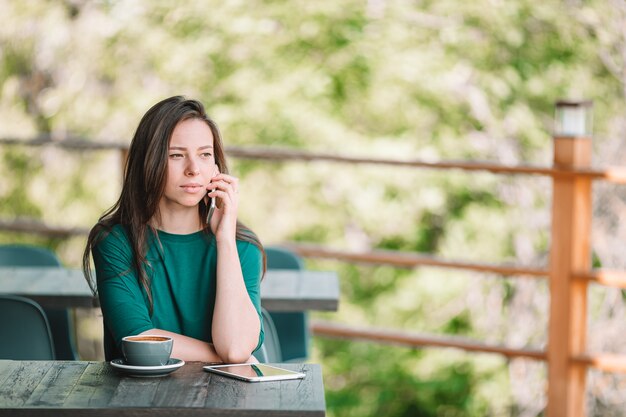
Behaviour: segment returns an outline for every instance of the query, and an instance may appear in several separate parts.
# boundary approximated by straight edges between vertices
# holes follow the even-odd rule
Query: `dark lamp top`
[[[572,100],[560,100],[556,102],[556,107],[589,107],[593,106],[593,101],[591,100],[574,101]]]

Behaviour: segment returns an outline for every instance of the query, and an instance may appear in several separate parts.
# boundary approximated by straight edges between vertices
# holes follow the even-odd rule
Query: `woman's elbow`
[[[251,352],[244,349],[240,349],[232,348],[220,355],[224,363],[243,363],[248,362],[251,356]]]

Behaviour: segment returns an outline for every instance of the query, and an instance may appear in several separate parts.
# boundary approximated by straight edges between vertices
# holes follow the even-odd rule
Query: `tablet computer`
[[[202,367],[204,370],[226,376],[250,382],[274,381],[304,378],[306,374],[264,364],[233,364],[231,365],[210,365]]]

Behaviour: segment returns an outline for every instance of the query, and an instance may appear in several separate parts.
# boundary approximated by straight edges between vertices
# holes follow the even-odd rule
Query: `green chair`
[[[0,359],[21,360],[55,360],[55,355],[51,332],[45,313],[37,303],[27,298],[10,295],[0,295],[0,341]]]
[[[54,253],[45,248],[27,245],[11,244],[7,245],[0,245],[0,266],[29,266],[36,267],[61,266],[60,262]]]
[[[276,363],[282,361],[281,349],[278,335],[272,319],[270,313],[262,307],[262,313],[264,333],[264,341],[260,348],[254,353],[257,360],[262,363]]]
[[[305,312],[271,312],[270,314],[276,328],[280,342],[283,362],[301,362],[307,360],[309,353],[309,343],[308,314]],[[281,247],[269,246],[265,248],[267,259],[267,269],[287,269],[300,270],[304,269],[304,264],[301,258],[290,250]]]
[[[0,266],[31,267],[61,267],[62,265],[54,253],[45,248],[27,245],[0,245]],[[44,311],[50,324],[57,360],[75,360],[79,357],[76,352],[73,331],[73,327],[70,312],[66,309],[59,309],[45,308]]]

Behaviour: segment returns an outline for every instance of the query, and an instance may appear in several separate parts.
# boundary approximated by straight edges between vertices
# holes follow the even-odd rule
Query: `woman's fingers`
[[[231,186],[236,190],[238,186],[239,180],[238,178],[230,175],[219,173],[221,174],[218,174],[212,178],[212,183],[217,182],[222,182],[230,185]]]
[[[214,180],[207,186],[207,190],[213,190],[217,189],[228,192],[238,193],[237,185],[232,183],[229,183],[225,181],[218,181]]]
[[[211,220],[211,226],[213,231],[216,235],[220,234],[235,235],[235,228],[237,216],[238,204],[238,179],[232,176],[220,173],[213,177],[210,184],[206,187],[208,192],[207,195],[211,198],[215,198],[217,208]],[[224,222],[225,218],[229,220]]]
[[[223,174],[218,174],[212,179],[211,183],[207,186],[207,190],[209,190],[209,196],[212,191],[222,191],[226,192],[230,194],[238,194],[238,189],[239,183],[238,178]]]
[[[234,198],[233,196],[234,192],[230,192],[224,191],[217,189],[215,189],[206,194],[210,197],[216,197],[218,198],[218,202],[221,201],[223,205],[224,204],[229,205],[233,202],[234,202]],[[220,207],[218,204],[218,208],[222,208],[224,207]]]
[[[239,182],[237,178],[226,174],[218,174],[213,178],[211,182],[207,187],[209,197],[217,198],[217,207],[220,209],[228,208],[237,210],[238,202],[238,190]]]

